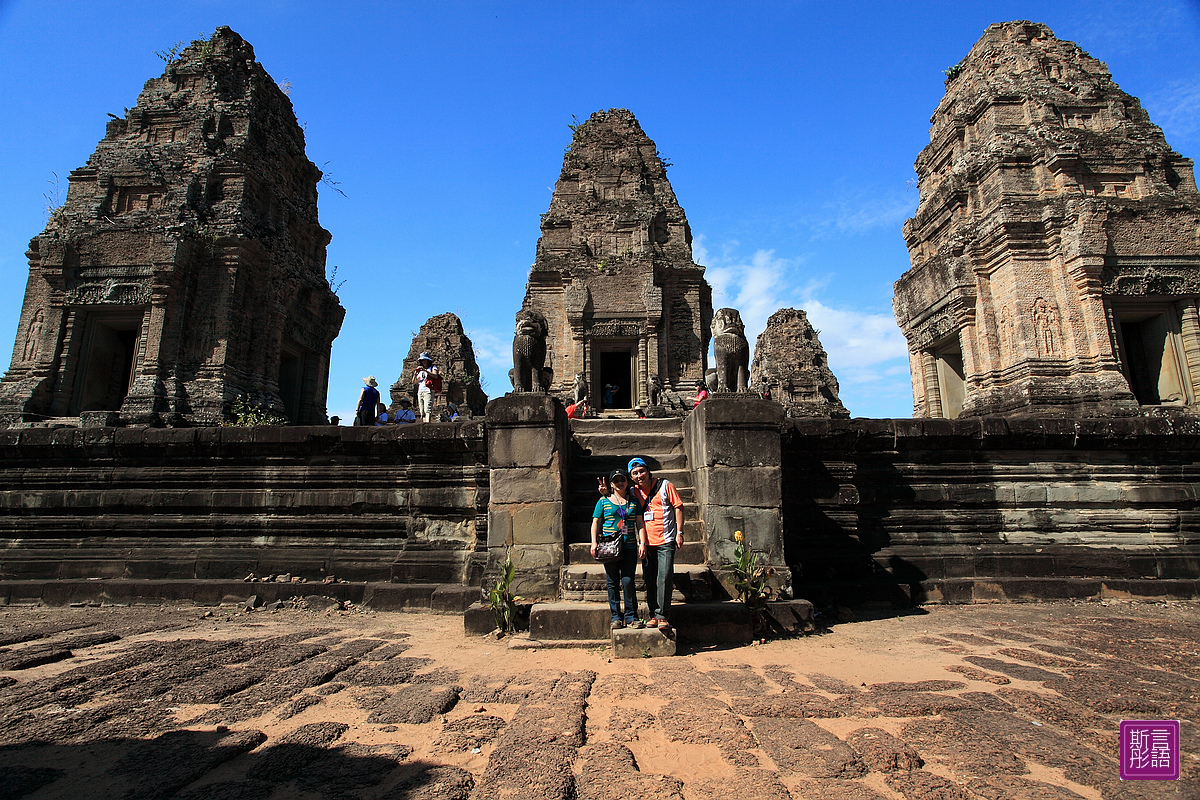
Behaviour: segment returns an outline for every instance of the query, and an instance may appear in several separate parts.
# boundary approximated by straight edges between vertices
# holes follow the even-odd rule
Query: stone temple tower
[[[690,227],[671,187],[655,145],[628,110],[614,109],[595,113],[576,128],[547,212],[542,218],[540,238],[522,309],[539,311],[547,318],[549,329],[546,365],[553,370],[552,393],[568,394],[577,373],[585,374],[594,407],[606,384],[616,386],[613,407],[626,409],[646,402],[649,377],[658,375],[668,399],[694,394],[694,384],[704,376],[712,315],[711,289],[704,278],[704,268],[693,263]]]
[[[325,248],[331,237],[318,223],[316,186],[322,174],[305,155],[304,139],[289,100],[256,60],[251,46],[229,28],[218,28],[211,39],[194,42],[169,62],[163,76],[147,82],[134,109],[108,123],[106,134],[85,166],[70,173],[68,198],[28,249],[29,277],[11,367],[0,384],[0,413],[10,422],[79,415],[85,423],[168,424],[215,424],[227,403],[240,395],[284,413],[295,423],[323,423],[331,346],[345,314],[325,277]]]
[[[916,417],[940,417],[988,414],[1120,415],[1141,413],[1139,406],[1195,407],[1200,398],[1200,239],[1200,205],[1191,162],[1172,151],[1139,102],[1116,85],[1105,65],[1035,22],[993,24],[948,77],[946,94],[932,117],[931,141],[916,161],[921,200],[915,216],[903,227],[912,267],[895,285],[894,314],[909,343]]]

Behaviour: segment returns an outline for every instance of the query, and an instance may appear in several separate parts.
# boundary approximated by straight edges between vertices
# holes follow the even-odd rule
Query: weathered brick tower
[[[325,278],[325,248],[331,237],[318,223],[316,185],[322,174],[305,155],[304,138],[288,99],[254,57],[252,46],[223,26],[208,41],[197,41],[177,55],[160,78],[150,80],[124,119],[113,119],[87,165],[72,172],[67,200],[30,245],[28,283],[11,367],[0,385],[0,412],[11,421],[105,413],[93,419],[111,421],[115,412],[123,423],[210,424],[220,421],[225,403],[240,395],[271,405],[297,423],[324,423],[330,346],[345,314]]]
[[[1140,405],[1194,408],[1200,399],[1200,239],[1200,202],[1190,161],[1173,152],[1137,100],[1116,86],[1105,65],[1037,23],[1012,22],[992,25],[948,77],[946,94],[932,117],[931,141],[916,161],[921,199],[916,215],[903,227],[913,267],[895,284],[894,314],[909,343],[916,417],[1030,413],[1084,415],[1136,414]]]
[[[569,393],[576,373],[584,373],[594,405],[605,384],[617,386],[614,407],[627,408],[646,402],[649,377],[658,375],[668,395],[693,395],[695,383],[703,378],[710,335],[711,289],[704,279],[704,268],[693,263],[690,226],[671,188],[655,145],[627,109],[598,111],[576,128],[547,212],[543,217],[536,255],[522,308],[544,313],[549,325],[547,365],[555,372],[551,392]]]

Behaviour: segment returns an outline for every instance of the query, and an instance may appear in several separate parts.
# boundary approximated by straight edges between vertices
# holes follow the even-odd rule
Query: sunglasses
[[[613,484],[614,483],[627,483],[627,479],[623,477],[617,477],[612,479]]]

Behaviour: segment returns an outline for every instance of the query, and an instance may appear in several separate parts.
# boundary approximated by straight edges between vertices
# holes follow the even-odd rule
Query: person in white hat
[[[380,398],[377,381],[374,376],[368,376],[362,379],[365,385],[361,392],[356,411],[355,426],[373,426],[376,421],[376,411]]]

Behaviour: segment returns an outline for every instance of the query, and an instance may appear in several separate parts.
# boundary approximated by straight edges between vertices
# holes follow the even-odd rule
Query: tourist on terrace
[[[362,379],[365,385],[361,393],[356,410],[354,425],[359,426],[369,426],[374,425],[376,416],[376,408],[380,398],[377,381],[374,376],[369,376]]]
[[[387,406],[380,401],[377,405],[377,413],[375,425],[380,426],[389,424],[390,421]]]
[[[709,397],[709,393],[704,381],[697,381],[697,392],[694,398],[693,408],[699,406],[702,401]]]
[[[417,387],[417,396],[419,412],[424,422],[429,423],[432,406],[434,376],[436,369],[431,355],[427,352],[422,352],[419,357],[419,366],[414,376],[414,383]]]
[[[668,620],[673,589],[673,570],[676,550],[682,546],[684,517],[681,498],[670,480],[655,479],[642,458],[632,458],[628,464],[628,472],[634,483],[632,495],[642,509],[642,525],[644,532],[643,572],[646,589],[646,602],[651,616],[647,625],[665,630],[671,628]]]
[[[620,559],[604,562],[611,615],[611,629],[616,630],[628,626],[640,629],[644,624],[639,617],[634,583],[637,561],[645,552],[644,530],[640,519],[641,505],[629,495],[629,478],[624,470],[617,469],[610,473],[606,485],[601,478],[601,491],[607,490],[607,495],[599,499],[595,507],[591,531],[591,555],[596,559],[601,531],[606,539],[622,538]],[[624,612],[621,604],[624,598]]]
[[[416,423],[416,416],[412,408],[411,401],[406,397],[402,397],[398,402],[399,407],[395,415],[395,423],[401,424]]]

